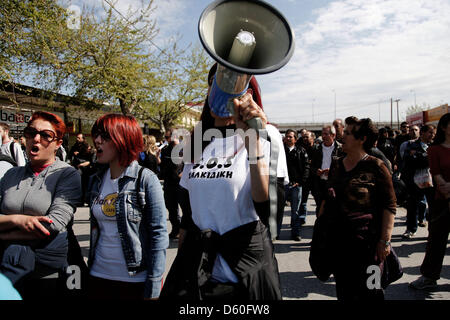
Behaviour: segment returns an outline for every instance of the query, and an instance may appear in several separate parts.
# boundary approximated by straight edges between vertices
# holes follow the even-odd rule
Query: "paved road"
[[[315,208],[314,202],[311,197],[308,202],[308,216],[302,230],[302,242],[296,242],[289,240],[290,230],[289,231],[290,209],[287,205],[285,209],[281,239],[274,242],[279,268],[284,300],[336,300],[335,284],[332,278],[324,284],[314,276],[308,262],[310,243],[315,216],[313,212]],[[398,208],[392,240],[393,244],[404,269],[404,276],[399,280],[388,287],[385,295],[387,300],[450,300],[450,258],[447,254],[444,260],[444,265],[437,288],[429,291],[417,291],[408,287],[408,283],[416,279],[420,274],[419,269],[424,256],[427,234],[427,228],[419,228],[415,238],[405,241],[400,237],[405,230],[406,212],[405,208]],[[76,211],[74,229],[81,246],[84,256],[87,256],[89,245],[89,218],[88,207],[80,208]],[[177,240],[171,240],[167,255],[166,273],[167,273],[176,254],[177,248]],[[170,222],[168,224],[170,230]]]

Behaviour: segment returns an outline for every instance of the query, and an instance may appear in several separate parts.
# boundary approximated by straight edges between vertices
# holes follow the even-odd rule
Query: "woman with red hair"
[[[158,299],[161,288],[161,282],[165,267],[166,249],[168,245],[168,236],[166,224],[166,216],[162,189],[158,178],[151,170],[141,167],[136,160],[143,147],[143,139],[142,132],[136,119],[130,116],[115,114],[108,114],[97,119],[91,131],[97,153],[97,162],[105,167],[91,177],[88,189],[88,198],[91,211],[91,236],[89,258],[90,273],[88,291],[89,298],[112,299]]]
[[[55,156],[62,143],[66,128],[62,119],[56,115],[48,112],[38,111],[33,114],[24,131],[24,135],[26,139],[26,149],[29,161],[26,165],[12,168],[5,174],[0,183],[0,256],[3,246],[3,256],[0,272],[7,276],[19,291],[24,299],[33,298],[40,298],[61,297],[61,289],[65,285],[65,281],[60,275],[64,274],[68,266],[67,255],[72,220],[81,196],[81,183],[80,176],[75,169]]]

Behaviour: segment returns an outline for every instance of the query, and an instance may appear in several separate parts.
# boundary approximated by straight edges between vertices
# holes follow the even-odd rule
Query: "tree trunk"
[[[125,101],[125,100],[121,98],[117,99],[119,100],[120,108],[123,115],[129,115],[130,113],[129,107]]]
[[[117,100],[119,100],[121,111],[124,115],[129,115],[133,116],[132,110],[133,111],[137,104],[137,100],[134,98],[131,99],[131,103],[127,103],[125,99],[124,98],[120,98]]]

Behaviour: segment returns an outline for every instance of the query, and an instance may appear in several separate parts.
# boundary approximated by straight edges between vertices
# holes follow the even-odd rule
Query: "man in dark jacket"
[[[314,150],[314,141],[313,132],[305,130],[303,134],[299,139],[296,144],[299,145],[300,140],[300,146],[306,150],[308,157],[308,164],[310,168],[312,154]],[[307,203],[309,195],[312,190],[312,181],[313,177],[310,169],[307,180],[302,187],[302,198],[300,208],[300,213],[301,217],[305,216],[306,221],[307,209]],[[304,220],[301,220],[302,224],[304,224]]]
[[[90,175],[93,173],[91,169],[92,165],[93,165],[92,161],[93,155],[92,149],[90,150],[86,139],[82,133],[78,133],[76,137],[76,142],[71,148],[68,155],[68,159],[70,160],[72,166],[77,169],[81,176],[82,190],[82,194],[85,195],[86,193]],[[82,200],[83,204],[84,206],[84,200]]]
[[[314,151],[312,153],[311,165],[312,185],[313,183],[312,193],[316,203],[316,216],[318,213],[322,202],[325,198],[327,194],[327,183],[329,170],[332,160],[343,155],[342,146],[340,143],[335,140],[336,134],[335,126],[327,125],[322,128],[322,142],[314,147]]]
[[[426,206],[423,201],[424,195],[429,206],[432,202],[434,193],[432,187],[419,187],[414,181],[414,177],[418,170],[425,170],[429,169],[429,165],[427,152],[428,146],[433,140],[435,133],[435,127],[432,125],[425,125],[420,128],[420,138],[407,144],[403,158],[404,164],[401,175],[402,180],[404,181],[409,194],[407,201],[407,229],[403,235],[403,238],[409,239],[413,237],[417,231],[418,225],[425,226],[424,222],[426,210]]]
[[[394,162],[396,149],[395,148],[394,144],[390,138],[388,136],[388,131],[385,127],[379,129],[379,135],[377,145],[376,147],[380,150],[389,161],[390,162],[393,169],[395,164]]]
[[[304,148],[296,144],[297,138],[297,134],[295,130],[287,129],[285,137],[285,147],[286,159],[290,183],[285,188],[286,198],[289,198],[291,202],[291,238],[295,241],[300,241],[300,228],[306,218],[306,212],[301,212],[300,207],[302,196],[302,187],[307,181],[309,174],[309,167],[308,154]]]
[[[175,239],[179,237],[178,233],[180,228],[181,217],[179,213],[179,204],[181,205],[182,194],[183,190],[179,184],[181,174],[183,166],[182,164],[175,164],[172,160],[171,154],[173,149],[179,142],[173,134],[172,129],[167,129],[164,137],[168,144],[161,150],[160,179],[164,180],[163,185],[165,204],[169,214],[169,221],[171,222],[172,228],[171,232],[168,236],[172,239]]]

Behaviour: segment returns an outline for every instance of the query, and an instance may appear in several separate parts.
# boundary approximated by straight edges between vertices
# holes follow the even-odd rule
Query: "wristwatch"
[[[391,246],[391,241],[387,241],[382,239],[380,239],[379,242],[382,243],[387,247]]]

